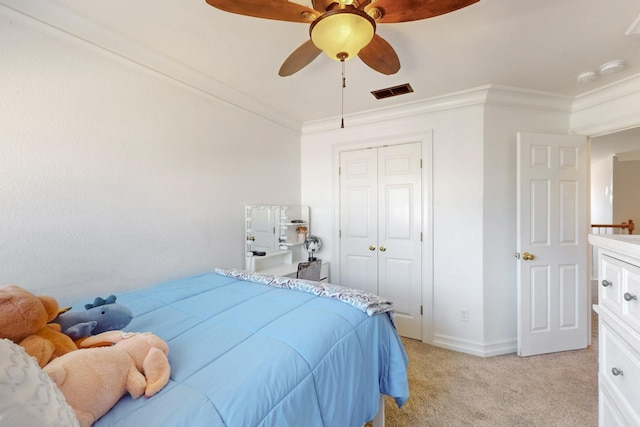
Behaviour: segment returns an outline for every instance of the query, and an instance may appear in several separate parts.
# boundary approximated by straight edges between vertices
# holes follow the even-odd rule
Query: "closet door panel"
[[[380,147],[378,153],[378,293],[394,302],[398,329],[405,336],[421,339],[421,317],[420,313],[422,280],[421,279],[421,182],[422,178],[421,163],[421,145],[417,143]]]
[[[377,294],[377,161],[376,149],[341,152],[340,161],[341,197],[340,222],[341,247],[340,262],[340,281],[342,285],[365,290]]]

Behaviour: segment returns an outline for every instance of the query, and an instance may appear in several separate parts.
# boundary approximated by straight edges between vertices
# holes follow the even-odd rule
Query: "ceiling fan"
[[[375,33],[377,23],[397,23],[424,19],[448,13],[470,5],[480,0],[311,0],[313,8],[286,0],[205,0],[210,5],[221,10],[242,15],[268,19],[305,23],[310,24],[310,39],[297,48],[284,62],[279,71],[280,76],[290,76],[308,65],[323,51],[331,58],[342,62],[357,56],[367,65],[374,70],[387,75],[395,74],[400,68],[400,61],[395,51],[388,42]]]

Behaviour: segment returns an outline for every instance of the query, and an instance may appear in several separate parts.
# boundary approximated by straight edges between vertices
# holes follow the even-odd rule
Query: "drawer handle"
[[[613,284],[613,283],[607,280],[602,280],[602,286],[605,287],[612,286]]]
[[[624,299],[627,301],[637,300],[637,296],[636,295],[632,295],[629,293],[625,293],[624,295]]]
[[[623,371],[618,369],[615,367],[613,367],[611,371],[614,376],[623,376]]]

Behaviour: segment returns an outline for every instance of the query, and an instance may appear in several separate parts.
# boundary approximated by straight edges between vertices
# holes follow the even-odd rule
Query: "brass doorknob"
[[[373,251],[377,248],[373,245],[370,245],[369,248],[370,251]]]
[[[524,252],[522,257],[524,261],[525,260],[534,260],[535,258],[535,256],[534,255],[527,252]]]
[[[386,247],[384,246],[380,246],[379,250],[382,252],[385,252],[386,251]]]

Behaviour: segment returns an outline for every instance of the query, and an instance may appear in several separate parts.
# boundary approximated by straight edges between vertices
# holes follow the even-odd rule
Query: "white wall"
[[[2,76],[0,88],[0,284],[15,283],[37,293],[48,294],[68,303],[177,277],[209,271],[216,266],[243,267],[243,224],[245,203],[297,204],[300,196],[300,169],[285,165],[298,165],[300,133],[238,108],[42,24],[2,9],[0,13],[0,44]]]
[[[567,133],[571,100],[564,98],[494,87],[484,87],[406,106],[402,109],[384,110],[346,118],[345,130],[330,125],[338,121],[308,124],[303,131],[302,146],[302,203],[310,205],[313,214],[314,233],[324,238],[325,244],[321,257],[331,261],[336,268],[338,253],[337,231],[334,227],[337,213],[337,153],[342,149],[395,143],[418,138],[429,131],[433,131],[432,211],[433,233],[426,238],[433,242],[433,276],[424,278],[423,301],[433,301],[432,305],[425,306],[426,318],[424,341],[474,354],[489,355],[515,351],[516,339],[516,264],[513,255],[516,250],[515,174],[516,136],[517,131]],[[469,322],[460,321],[461,308],[469,309]]]

